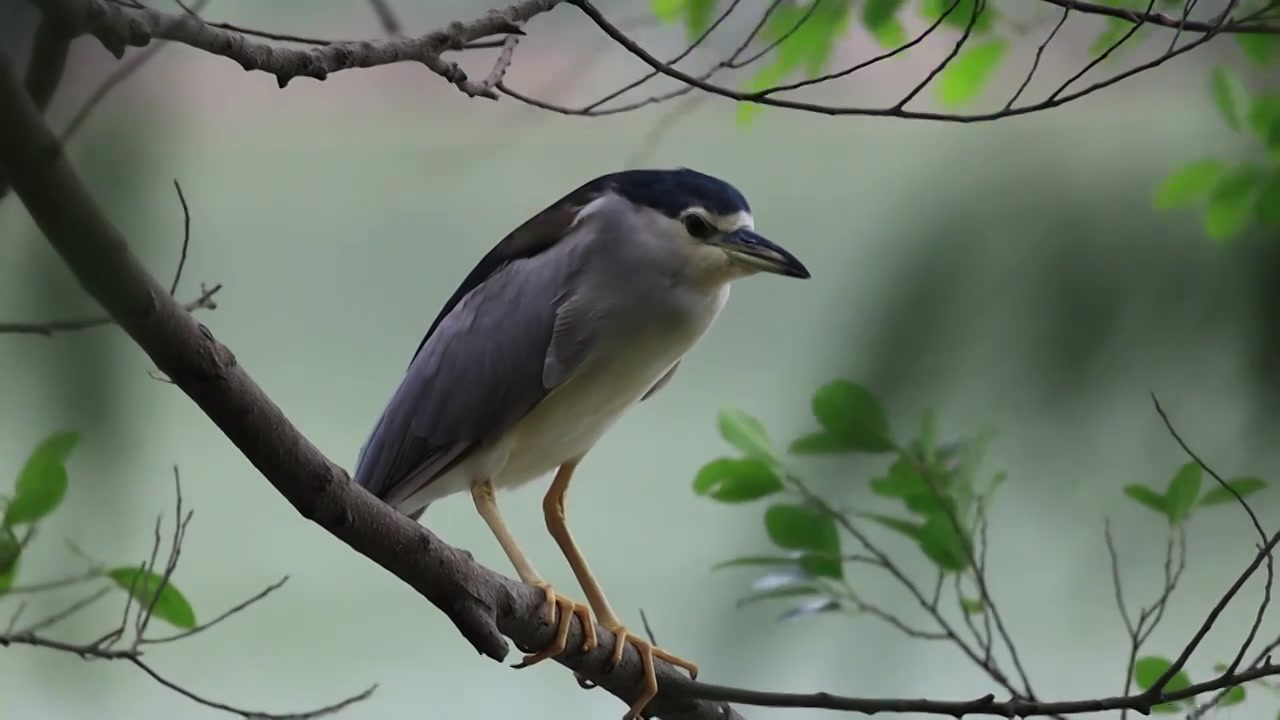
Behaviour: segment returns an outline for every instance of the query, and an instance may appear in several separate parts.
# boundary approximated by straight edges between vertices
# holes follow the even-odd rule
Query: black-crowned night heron
[[[584,652],[597,645],[591,613],[616,636],[611,662],[620,662],[626,642],[636,645],[644,661],[645,685],[626,717],[635,718],[658,690],[652,664],[655,655],[697,674],[695,665],[658,649],[626,629],[611,608],[565,524],[564,498],[575,468],[606,431],[630,408],[667,385],[683,357],[707,330],[728,300],[730,281],[762,272],[807,279],[809,272],[793,255],[756,233],[749,204],[732,184],[682,167],[674,170],[630,170],[602,176],[579,187],[511,232],[479,262],[437,315],[359,456],[353,480],[401,512],[417,520],[432,501],[466,490],[523,581],[546,591],[546,622],[559,622],[553,644],[519,664],[525,667],[565,651],[571,615],[580,615],[586,628]],[[582,587],[590,608],[561,596],[538,574],[508,530],[495,502],[495,489],[519,486],[557,470],[543,503],[546,524]]]

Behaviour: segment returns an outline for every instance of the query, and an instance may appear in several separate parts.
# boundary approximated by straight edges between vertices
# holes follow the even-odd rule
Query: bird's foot
[[[568,635],[573,615],[578,615],[582,621],[584,632],[584,640],[580,651],[585,653],[593,650],[597,644],[595,624],[589,607],[561,595],[547,582],[538,582],[533,585],[543,590],[546,596],[545,609],[545,621],[548,625],[556,623],[557,630],[552,642],[540,652],[528,655],[513,667],[519,669],[528,667],[552,657],[558,656],[566,650],[568,643]]]
[[[655,646],[648,641],[629,631],[620,624],[603,624],[615,635],[614,647],[607,667],[610,671],[620,663],[627,643],[635,646],[641,657],[643,672],[641,694],[630,707],[623,720],[638,720],[640,714],[658,692],[657,679],[653,661],[655,657],[687,670],[691,678],[696,679],[698,672],[698,665],[673,655]]]

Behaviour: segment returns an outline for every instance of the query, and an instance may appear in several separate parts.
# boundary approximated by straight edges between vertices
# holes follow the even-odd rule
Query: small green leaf
[[[813,412],[820,425],[830,434],[841,438],[854,448],[865,452],[878,453],[893,450],[895,446],[887,418],[879,402],[871,392],[863,386],[846,380],[837,380],[820,387],[813,396],[812,405]]]
[[[1250,107],[1247,120],[1251,131],[1261,139],[1268,140],[1276,123],[1280,121],[1280,93],[1263,93],[1255,97]]]
[[[755,458],[719,458],[704,465],[695,476],[693,487],[695,494],[708,497],[723,502],[749,502],[783,490],[782,483],[769,465]]]
[[[1008,41],[1002,38],[994,38],[975,45],[966,46],[942,72],[937,87],[937,93],[939,100],[943,105],[953,107],[962,105],[977,97],[1003,58],[1008,48]]]
[[[1225,123],[1233,130],[1239,131],[1242,126],[1242,116],[1250,104],[1249,92],[1243,82],[1231,67],[1223,65],[1216,65],[1211,72],[1211,91],[1214,102]]]
[[[651,6],[655,15],[660,21],[667,22],[673,22],[680,19],[685,4],[685,0],[652,0]]]
[[[973,23],[972,32],[976,35],[990,30],[993,25],[996,13],[991,3],[985,1],[979,6],[977,0],[926,0],[921,7],[924,17],[931,22],[946,16],[942,23],[961,30]],[[979,13],[975,20],[974,15],[975,10]]]
[[[844,568],[842,559],[837,556],[832,556],[825,554],[806,554],[801,560],[801,567],[812,576],[839,579],[844,576]]]
[[[1243,703],[1247,697],[1245,687],[1239,685],[1230,687],[1224,694],[1218,705],[1220,707],[1227,707]]]
[[[776,460],[765,427],[757,418],[743,411],[735,409],[723,409],[718,415],[718,428],[721,435],[726,441],[741,451],[748,457],[770,462]]]
[[[736,603],[738,608],[752,603],[770,599],[774,599],[803,596],[822,595],[826,594],[825,589],[819,583],[806,583],[802,584],[791,585],[764,590],[751,593],[739,599]]]
[[[1163,515],[1167,515],[1167,504],[1163,495],[1146,486],[1139,484],[1130,484],[1125,486],[1123,490],[1125,494],[1143,505]]]
[[[1241,498],[1246,497],[1266,487],[1266,482],[1259,478],[1251,477],[1241,477],[1227,480],[1225,484],[1235,490]],[[1215,485],[1203,494],[1199,501],[1199,505],[1208,506],[1235,502],[1235,496],[1226,488],[1221,485]]]
[[[1219,160],[1211,158],[1204,158],[1186,164],[1173,170],[1158,187],[1155,193],[1154,204],[1157,209],[1164,210],[1187,208],[1205,198],[1209,193],[1222,175],[1224,168]]]
[[[0,595],[6,593],[12,586],[17,574],[20,562],[20,557],[22,549],[21,544],[10,528],[0,528]]]
[[[755,566],[794,566],[799,564],[802,558],[801,554],[780,556],[744,556],[723,561],[712,566],[712,570],[734,567]]]
[[[870,483],[871,490],[876,494],[884,497],[899,498],[903,499],[922,494],[932,494],[932,489],[923,477],[917,471],[913,463],[906,459],[900,459],[892,464],[884,477],[873,478]]]
[[[191,606],[179,590],[170,582],[163,582],[162,576],[147,572],[139,567],[122,566],[108,570],[106,574],[120,587],[133,595],[143,609],[151,607],[152,600],[157,594],[152,615],[180,629],[190,629],[196,626],[196,619]]]
[[[876,513],[856,512],[858,516],[865,518],[902,534],[918,542],[922,539],[922,526],[908,520]]]
[[[881,46],[891,48],[900,46],[906,42],[906,38],[904,26],[897,18],[897,13],[905,0],[868,0],[863,6],[862,19],[865,26],[877,40]]]
[[[957,533],[954,520],[943,512],[929,517],[920,529],[921,536],[919,542],[921,549],[927,557],[944,572],[962,571],[969,566],[968,556],[961,536]]]
[[[1182,707],[1185,703],[1180,701],[1176,702],[1167,702],[1151,706],[1151,712],[1154,714],[1173,714],[1182,712],[1183,708]]]
[[[985,604],[981,599],[962,597],[959,602],[966,614],[981,614],[985,609]]]
[[[1261,190],[1262,170],[1257,165],[1246,164],[1227,174],[1218,181],[1209,196],[1209,201],[1204,220],[1205,231],[1210,238],[1221,242],[1229,239],[1245,229],[1249,222],[1255,200]]]
[[[1134,666],[1134,680],[1140,689],[1148,691],[1158,680],[1172,665],[1170,661],[1162,657],[1154,656],[1145,656],[1137,660]],[[1164,688],[1164,692],[1172,692],[1184,689],[1190,685],[1189,677],[1183,669],[1175,674]]]
[[[1242,33],[1235,36],[1237,43],[1246,55],[1253,63],[1261,65],[1267,63],[1273,58],[1280,58],[1280,37],[1258,33]]]
[[[1259,220],[1265,225],[1274,228],[1280,228],[1280,171],[1276,171],[1265,184],[1259,194],[1256,206]],[[1280,152],[1280,121],[1274,127],[1277,135],[1274,146]]]
[[[1129,35],[1133,25],[1125,20],[1108,16],[1105,20],[1106,27],[1095,39],[1088,49],[1088,53],[1091,58],[1096,58],[1109,51],[1108,60],[1116,58],[1124,46],[1123,44],[1117,46],[1123,39],[1125,43],[1131,44],[1136,34]]]
[[[35,522],[51,513],[61,502],[67,490],[67,475],[64,464],[80,438],[77,432],[60,432],[49,436],[39,444],[29,457],[19,475],[15,488],[15,496],[5,510],[4,525],[9,528],[17,524]]]
[[[775,544],[784,549],[801,550],[831,557],[840,557],[840,540],[834,521],[828,514],[797,504],[777,504],[768,508],[764,515],[765,525],[770,538]]]
[[[812,455],[844,453],[858,451],[858,446],[849,438],[833,434],[826,431],[818,431],[798,438],[792,442],[788,449],[790,453],[798,455]]]
[[[1185,520],[1194,506],[1199,495],[1202,481],[1202,469],[1197,462],[1189,462],[1182,465],[1170,480],[1165,495],[1166,514],[1171,525],[1175,525]]]

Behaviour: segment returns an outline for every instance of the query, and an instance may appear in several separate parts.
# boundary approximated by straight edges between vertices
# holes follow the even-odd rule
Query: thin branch
[[[332,73],[359,67],[366,68],[401,62],[417,62],[471,96],[497,98],[492,89],[485,90],[454,62],[443,59],[443,52],[464,48],[471,41],[498,35],[521,34],[520,25],[554,8],[561,0],[522,0],[503,9],[491,11],[468,23],[458,22],[418,37],[334,44],[304,48],[291,48],[268,45],[237,31],[216,27],[189,13],[172,14],[141,7],[126,7],[107,0],[34,0],[46,14],[57,18],[74,32],[91,34],[119,59],[129,46],[144,46],[156,40],[175,41],[206,52],[236,60],[245,70],[272,73],[282,89],[294,78],[305,77],[322,80]]]
[[[368,699],[378,687],[376,684],[359,693],[327,706],[306,712],[277,714],[244,709],[218,702],[196,694],[161,675],[147,664],[138,655],[129,655],[126,659],[161,685],[201,705],[254,720],[309,720],[334,714],[354,704]]]
[[[209,622],[198,625],[192,628],[172,635],[155,638],[141,638],[140,644],[160,644],[177,641],[206,630],[239,613],[282,587],[290,577],[286,576],[251,597],[232,607]]]
[[[113,90],[139,70],[170,44],[165,42],[156,42],[143,49],[140,53],[123,63],[104,78],[83,102],[73,115],[61,134],[60,139],[65,143],[78,131],[96,108]],[[180,4],[187,13],[198,19],[199,13],[209,0],[197,0],[188,7]]]
[[[368,0],[371,8],[377,17],[385,33],[390,36],[395,37],[402,35],[402,26],[394,10],[391,8],[388,0]]]
[[[0,334],[21,334],[47,336],[68,332],[73,332],[108,326],[116,324],[112,317],[104,316],[42,322],[0,322]],[[193,300],[181,305],[187,312],[203,309],[216,309],[217,305],[213,298],[222,288],[221,283],[211,287],[203,288],[200,294]]]
[[[41,112],[45,111],[62,79],[69,51],[71,36],[60,23],[46,16],[41,16],[33,40],[25,80],[25,87],[34,104]],[[10,189],[7,180],[0,173],[0,201],[6,197]]]
[[[114,321],[108,315],[92,318],[30,323],[10,323],[0,322],[0,334],[23,334],[49,336],[59,333],[79,331],[88,329],[113,325]],[[184,272],[191,238],[191,219],[189,207],[179,182],[175,179],[174,184],[183,214],[183,238],[180,253],[180,258],[169,291],[171,296],[175,294]],[[217,303],[213,298],[222,288],[221,283],[210,287],[201,286],[201,293],[192,301],[185,303],[182,307],[189,312],[201,309],[216,309]]]

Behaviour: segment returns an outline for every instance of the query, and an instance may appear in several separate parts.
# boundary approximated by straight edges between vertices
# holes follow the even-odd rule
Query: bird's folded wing
[[[359,456],[355,482],[394,505],[444,473],[485,443],[495,441],[537,405],[549,391],[569,377],[585,355],[583,348],[590,341],[562,325],[556,330],[558,310],[573,297],[579,257],[572,243],[562,242],[535,255],[510,262],[478,285],[448,312],[419,351]],[[553,333],[564,339],[567,332],[574,340],[571,352],[553,353]]]

